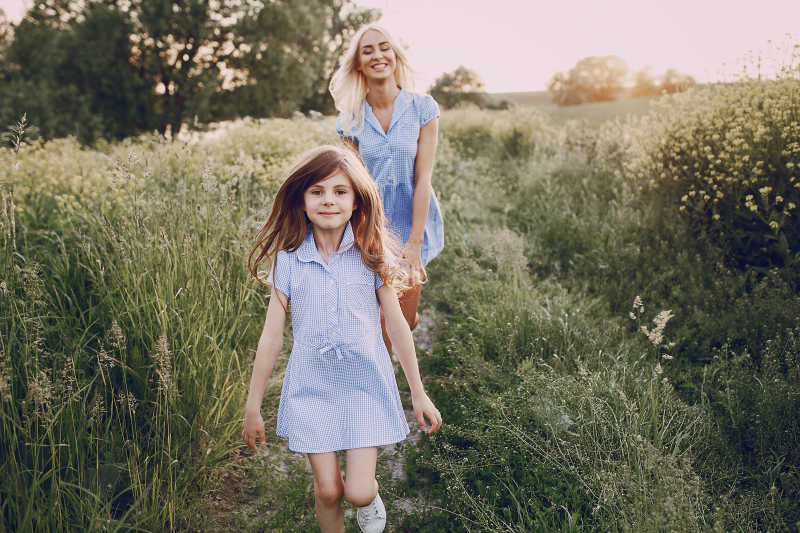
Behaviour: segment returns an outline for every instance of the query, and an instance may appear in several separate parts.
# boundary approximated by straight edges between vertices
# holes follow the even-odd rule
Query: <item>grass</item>
[[[434,183],[446,221],[446,249],[431,265],[423,300],[425,312],[437,317],[435,344],[419,353],[422,372],[446,423],[441,432],[400,448],[406,471],[398,476],[385,461],[379,473],[395,531],[685,531],[692,530],[789,531],[797,525],[799,378],[796,373],[799,331],[784,326],[796,309],[786,272],[757,277],[728,269],[709,251],[687,249],[679,232],[664,233],[640,205],[635,187],[614,171],[626,153],[627,122],[613,120],[627,104],[582,108],[583,116],[560,117],[530,109],[508,112],[450,111],[444,115]],[[268,208],[285,163],[308,146],[334,140],[332,120],[243,121],[186,143],[143,137],[89,150],[66,138],[0,152],[0,165],[6,171],[0,199],[0,435],[2,529],[21,531],[131,531],[315,531],[309,475],[305,461],[288,456],[274,437],[265,455],[244,454],[239,440],[240,416],[267,294],[246,276],[245,253]],[[273,426],[282,370],[277,368],[264,399],[265,424]],[[667,308],[674,314],[658,340],[640,330]],[[750,332],[724,342],[737,329]]]

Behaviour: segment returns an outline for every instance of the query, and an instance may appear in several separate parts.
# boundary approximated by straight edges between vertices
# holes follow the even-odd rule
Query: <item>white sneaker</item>
[[[362,532],[365,533],[380,533],[384,530],[386,522],[386,513],[384,505],[379,494],[376,494],[374,500],[366,506],[357,508],[357,521]]]

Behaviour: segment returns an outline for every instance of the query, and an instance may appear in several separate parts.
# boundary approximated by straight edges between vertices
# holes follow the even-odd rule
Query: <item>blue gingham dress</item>
[[[411,93],[401,89],[395,100],[388,132],[384,131],[368,103],[364,102],[365,123],[363,130],[353,135],[345,134],[341,125],[341,113],[337,120],[337,131],[340,136],[351,140],[357,144],[361,157],[377,185],[383,201],[384,210],[394,233],[405,243],[410,237],[413,209],[414,171],[420,128],[440,115],[438,105],[430,95]],[[444,242],[443,221],[437,197],[432,189],[421,252],[422,264],[426,264],[441,251]]]
[[[353,230],[348,222],[337,253],[331,254],[327,264],[320,258],[310,227],[306,238],[296,251],[280,251],[267,281],[290,299],[294,343],[284,378],[278,412],[277,435],[287,439],[292,452],[319,453],[392,444],[404,440],[409,431],[395,379],[393,367],[382,338],[376,290],[383,284],[379,276],[364,265],[359,251],[353,244]]]

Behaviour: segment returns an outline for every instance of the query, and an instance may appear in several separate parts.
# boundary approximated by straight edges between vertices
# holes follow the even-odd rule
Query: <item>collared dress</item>
[[[392,444],[404,440],[409,431],[396,383],[393,366],[382,338],[376,290],[384,284],[377,274],[364,265],[359,251],[353,244],[353,230],[348,222],[338,251],[325,262],[318,253],[310,226],[304,242],[295,251],[280,251],[268,278],[270,284],[289,298],[294,343],[285,374],[278,411],[277,435],[288,440],[290,450],[303,453],[319,453]]]
[[[350,136],[342,130],[341,113],[337,120],[337,131],[339,135],[352,141],[357,145],[362,159],[377,185],[383,201],[384,210],[392,230],[403,243],[407,242],[410,236],[412,222],[415,179],[414,172],[420,128],[440,115],[437,103],[430,95],[411,93],[401,89],[395,100],[388,131],[384,131],[368,102],[364,102],[365,123],[362,130]],[[422,263],[427,265],[441,250],[444,242],[443,221],[437,197],[432,189],[421,252]]]

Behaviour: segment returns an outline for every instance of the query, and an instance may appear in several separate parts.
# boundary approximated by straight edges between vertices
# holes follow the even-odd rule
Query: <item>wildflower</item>
[[[33,401],[35,408],[34,413],[39,416],[44,416],[49,410],[52,401],[53,393],[53,385],[49,373],[45,370],[39,370],[35,375],[28,383],[28,392],[29,396]]]
[[[115,362],[114,358],[110,356],[103,345],[101,343],[100,349],[97,355],[98,362],[101,367],[108,368],[112,368],[115,366]]]
[[[656,377],[662,374],[663,373],[663,369],[660,364],[661,363],[657,363],[655,367],[653,369],[653,377]]]
[[[1,281],[0,282],[0,292],[4,295],[6,295],[8,291],[7,288],[7,284],[5,280]]]
[[[674,316],[670,309],[660,312],[653,320],[654,326],[652,330],[648,329],[647,326],[641,326],[641,330],[648,338],[654,346],[659,346],[663,340],[663,333],[667,323]]]
[[[720,215],[718,213],[714,213],[716,214],[713,214],[712,218],[715,220],[719,220],[720,219]]]
[[[777,230],[779,228],[779,224],[775,221],[770,221],[769,225],[773,230]]]
[[[777,195],[775,198],[775,204],[783,202],[783,197],[781,195]]]
[[[11,393],[12,379],[8,368],[7,367],[7,362],[2,351],[0,351],[0,400],[5,401],[11,401],[12,398]]]
[[[633,305],[633,309],[639,313],[643,313],[644,312],[644,308],[642,298],[638,295],[634,298]]]
[[[89,422],[91,423],[96,421],[99,422],[104,414],[107,413],[104,400],[103,400],[102,396],[98,395],[94,399],[90,412]]]
[[[73,401],[78,399],[73,397],[74,393],[77,389],[77,381],[76,377],[74,357],[67,357],[66,359],[64,368],[60,372],[61,381],[63,388],[63,393],[65,397],[72,397]]]
[[[135,412],[138,401],[136,397],[130,392],[125,393],[119,392],[117,398],[117,400],[120,406],[126,405],[131,413]]]
[[[121,352],[125,350],[125,345],[126,341],[125,337],[117,320],[113,319],[111,328],[110,333],[110,342],[112,347],[116,350]]]
[[[763,196],[767,196],[772,190],[772,187],[768,186],[764,186],[759,189],[759,193]]]
[[[171,359],[171,354],[169,350],[167,337],[165,333],[161,333],[156,343],[156,351],[155,355],[157,366],[156,370],[158,377],[158,387],[160,392],[169,392],[171,389],[171,372],[172,368]]]

